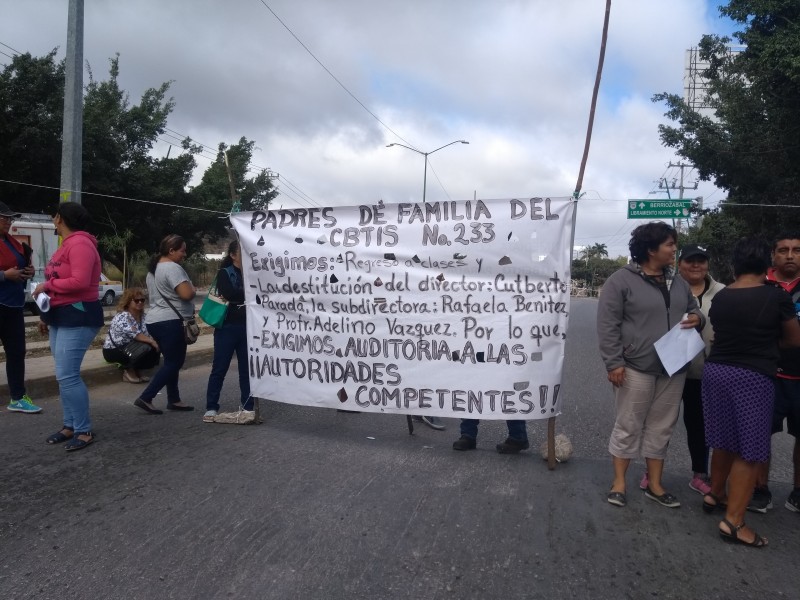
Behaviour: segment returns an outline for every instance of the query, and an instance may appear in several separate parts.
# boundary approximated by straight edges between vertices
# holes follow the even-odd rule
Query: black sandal
[[[734,543],[756,548],[762,548],[768,545],[768,541],[764,537],[760,536],[757,532],[753,531],[754,535],[754,540],[751,542],[744,541],[738,537],[738,532],[745,526],[745,522],[743,522],[738,526],[733,526],[733,524],[724,517],[721,522],[726,524],[730,530],[730,532],[726,532],[719,528],[719,533],[723,540],[727,542]]]
[[[712,492],[710,492],[704,495],[703,500],[702,507],[704,512],[708,514],[712,514],[715,510],[720,509],[726,509],[728,504],[724,502],[717,496]],[[706,501],[706,497],[710,497],[714,502],[713,504]]]
[[[95,440],[95,435],[91,431],[85,432],[75,433],[73,437],[64,447],[66,451],[73,451],[82,449],[93,443]],[[83,440],[79,439],[79,435],[89,436],[89,440]]]
[[[50,445],[60,444],[69,440],[73,438],[74,434],[74,430],[68,427],[64,426],[61,430],[53,434],[46,438],[46,443]],[[65,435],[64,431],[70,432],[70,435]]]

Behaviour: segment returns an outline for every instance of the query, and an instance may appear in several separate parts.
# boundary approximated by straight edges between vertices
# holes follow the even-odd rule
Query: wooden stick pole
[[[606,4],[599,59],[591,103],[584,149],[575,190],[573,196],[576,202],[579,198],[590,147],[597,101],[604,62],[610,16],[611,0],[606,0]],[[553,470],[556,464],[555,453],[555,417],[551,417],[548,421],[547,445],[548,449],[548,468]],[[573,223],[571,237],[570,252],[574,252],[575,221],[577,209],[577,205],[573,214]]]

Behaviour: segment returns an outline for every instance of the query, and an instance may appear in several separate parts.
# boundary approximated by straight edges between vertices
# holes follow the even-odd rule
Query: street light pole
[[[456,140],[428,152],[423,152],[406,145],[398,143],[390,143],[385,147],[400,146],[424,156],[424,169],[423,192],[423,196],[422,201],[425,202],[426,198],[426,190],[427,170],[428,156],[444,148],[457,143],[465,144],[469,144],[469,142],[465,140]]]

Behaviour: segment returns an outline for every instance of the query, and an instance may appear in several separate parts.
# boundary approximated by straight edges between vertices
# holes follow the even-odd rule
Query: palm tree
[[[592,245],[584,247],[580,252],[580,258],[587,261],[592,258],[599,258],[608,257],[607,244],[596,243]]]
[[[609,256],[606,244],[599,243],[595,243],[591,248],[593,256],[600,258]]]

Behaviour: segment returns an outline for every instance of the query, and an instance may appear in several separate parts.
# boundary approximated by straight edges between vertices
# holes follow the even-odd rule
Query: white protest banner
[[[571,198],[527,198],[523,199],[458,201],[271,210],[230,215],[241,242],[246,296],[251,388],[254,396],[289,403],[374,412],[488,419],[539,419],[560,414],[560,388],[569,310],[570,240],[575,205]]]

